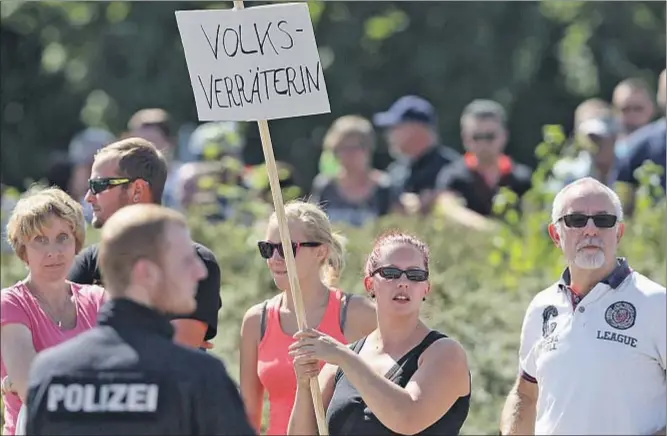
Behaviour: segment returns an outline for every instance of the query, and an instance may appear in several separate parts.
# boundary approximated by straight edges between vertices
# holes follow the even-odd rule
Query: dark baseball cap
[[[395,101],[387,111],[378,113],[373,116],[373,121],[376,126],[381,127],[390,127],[405,122],[419,122],[431,125],[436,124],[436,116],[434,107],[426,100],[420,97],[413,95],[408,95],[402,97]]]

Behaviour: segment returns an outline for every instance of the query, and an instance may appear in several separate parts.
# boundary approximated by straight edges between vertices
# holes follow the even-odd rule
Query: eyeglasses
[[[593,215],[589,215],[578,213],[573,213],[561,217],[558,221],[563,221],[567,227],[574,228],[582,228],[586,226],[589,219],[593,219],[594,225],[598,228],[611,228],[615,226],[617,222],[617,216],[605,213]]]
[[[259,241],[258,246],[261,257],[265,259],[270,259],[273,255],[275,250],[277,250],[280,257],[284,259],[285,255],[282,243],[272,243],[268,241]],[[298,248],[303,247],[317,247],[322,245],[322,243],[316,242],[293,242],[291,243],[293,255],[296,256]]]
[[[113,188],[117,186],[126,185],[133,182],[139,178],[132,178],[110,177],[103,177],[99,178],[89,179],[88,182],[89,188],[92,194],[96,195],[101,193],[109,189]]]
[[[405,270],[395,267],[381,267],[374,270],[371,274],[371,276],[378,274],[382,277],[386,279],[399,279],[404,273],[409,281],[422,282],[428,280],[429,272],[425,270],[416,268],[412,269]]]

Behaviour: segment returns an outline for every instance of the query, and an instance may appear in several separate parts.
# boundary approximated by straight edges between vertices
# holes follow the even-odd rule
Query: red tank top
[[[257,369],[259,378],[265,390],[268,394],[269,406],[269,423],[266,435],[285,435],[296,394],[296,376],[292,365],[293,361],[288,352],[288,347],[296,340],[284,333],[280,324],[279,311],[282,294],[271,299],[266,306],[265,331],[258,348],[258,362]],[[344,293],[339,290],[332,290],[329,294],[328,304],[323,317],[316,329],[334,338],[342,343],[348,344],[341,330],[341,306]],[[320,370],[324,363],[320,362]]]

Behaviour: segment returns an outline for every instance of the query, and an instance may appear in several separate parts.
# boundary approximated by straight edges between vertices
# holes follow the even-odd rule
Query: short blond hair
[[[130,278],[132,270],[137,262],[142,259],[151,261],[161,266],[166,246],[166,232],[169,225],[174,225],[186,227],[186,221],[180,213],[162,206],[151,204],[134,204],[122,208],[111,216],[102,228],[101,241],[99,247],[99,263],[100,271],[110,295],[115,296],[122,295],[130,284]]]
[[[41,234],[49,219],[55,217],[63,220],[68,223],[75,239],[75,254],[81,250],[85,242],[86,225],[81,204],[76,201],[65,192],[57,187],[43,187],[37,186],[32,188],[18,201],[11,214],[6,229],[8,242],[18,257],[25,262],[25,249],[27,242],[37,235]]]
[[[327,131],[324,138],[323,143],[324,149],[334,151],[341,141],[350,137],[357,137],[367,149],[372,150],[375,148],[376,135],[372,123],[364,117],[353,115],[347,115],[337,118]]]
[[[338,281],[345,266],[345,250],[346,238],[340,234],[333,231],[332,226],[327,215],[318,205],[300,200],[294,200],[285,204],[285,215],[288,221],[297,222],[303,226],[304,232],[309,242],[318,242],[329,247],[328,259],[321,265],[321,275],[324,282],[329,286],[334,286]],[[270,220],[276,221],[277,219],[275,212],[271,216]]]
[[[95,161],[108,160],[116,160],[118,169],[119,176],[134,179],[143,179],[149,184],[153,203],[160,205],[168,173],[168,165],[165,157],[151,142],[141,138],[135,137],[130,137],[110,144],[100,149],[95,155]],[[127,188],[126,184],[123,188]]]

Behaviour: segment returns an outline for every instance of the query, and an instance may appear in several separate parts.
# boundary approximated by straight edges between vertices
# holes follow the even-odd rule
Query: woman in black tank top
[[[469,370],[465,353],[461,345],[440,332],[429,329],[419,318],[420,306],[431,288],[428,279],[428,248],[424,243],[411,236],[400,233],[388,233],[378,239],[366,265],[365,287],[377,304],[378,329],[348,347],[319,332],[312,330],[296,333],[299,340],[290,347],[298,380],[297,392],[287,434],[317,434],[317,426],[309,386],[309,377],[318,375],[317,362],[321,360],[327,362],[318,376],[330,435],[386,435],[391,434],[458,435],[468,415],[471,387]]]

